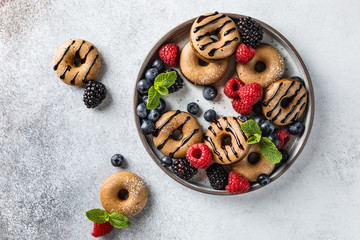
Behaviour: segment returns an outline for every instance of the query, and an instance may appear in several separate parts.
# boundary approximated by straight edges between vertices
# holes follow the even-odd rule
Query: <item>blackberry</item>
[[[228,175],[224,168],[219,164],[215,163],[210,166],[210,167],[206,169],[206,173],[210,181],[210,186],[217,190],[224,190],[226,185],[228,184]]]
[[[171,71],[175,71],[177,75],[177,79],[176,79],[175,83],[168,88],[169,93],[173,93],[179,91],[184,85],[184,83],[183,79],[182,79],[177,71],[173,69],[168,69],[164,71],[166,72],[166,73]]]
[[[107,92],[105,87],[102,83],[95,81],[91,81],[85,85],[85,90],[83,96],[83,100],[87,108],[94,108],[96,107],[105,99],[106,95]]]
[[[244,44],[253,48],[256,48],[260,43],[263,37],[263,27],[257,22],[250,17],[239,18],[237,25],[238,24],[239,31],[241,36],[241,39]]]
[[[171,170],[179,177],[185,180],[189,180],[199,171],[195,167],[191,165],[189,161],[185,159],[178,159],[174,160],[171,166]]]

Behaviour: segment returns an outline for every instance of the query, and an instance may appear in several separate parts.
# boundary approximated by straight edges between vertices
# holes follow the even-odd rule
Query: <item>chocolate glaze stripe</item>
[[[220,130],[222,130],[223,129],[220,123],[216,120],[214,120],[214,122],[217,126],[219,129]]]
[[[96,55],[96,56],[88,69],[82,81],[83,83],[87,83],[88,82],[86,78],[87,78],[87,76],[89,73],[91,69],[95,63],[95,62],[97,59],[99,55]]]
[[[74,85],[75,84],[75,80],[79,72],[77,72],[74,76],[70,82],[71,85]]]
[[[277,112],[276,116],[271,119],[271,121],[275,121],[281,114],[282,110],[280,107],[278,114]]]
[[[169,139],[172,139],[172,135],[169,135],[167,139],[166,139],[157,146],[157,149],[160,150],[163,148]],[[185,120],[176,130],[177,130],[181,131],[186,123],[190,120],[190,116],[188,116]]]
[[[176,116],[179,114],[180,114],[181,111],[179,110],[177,110],[173,115],[168,118],[165,122],[156,129],[153,135],[154,136],[156,137],[162,129],[164,127]]]
[[[196,41],[201,41],[204,37],[213,35],[209,32],[208,32],[204,34],[196,37]]]
[[[210,56],[214,56],[214,55],[218,49],[220,49],[230,44],[232,43],[230,42],[237,41],[238,39],[238,37],[235,37],[234,39],[226,41],[220,48],[214,48],[208,52],[209,57]]]
[[[217,150],[214,143],[213,142],[211,137],[205,135],[204,140],[209,142],[212,147],[214,152],[218,157],[221,162],[223,162],[222,158],[220,154]]]
[[[285,123],[287,120],[293,113],[297,107],[302,101],[305,97],[306,95],[305,93],[304,95],[300,97],[300,98],[295,105],[293,105],[290,111],[285,117],[285,118],[281,120],[281,123]]]
[[[70,71],[71,68],[68,64],[64,71],[60,76],[60,79],[64,79],[67,71]]]
[[[214,134],[212,135],[216,136],[216,133],[212,127],[213,126],[209,126],[208,130],[209,130]]]
[[[229,122],[228,121],[226,117],[224,117],[224,121],[228,124],[227,125],[225,129],[226,131],[231,132],[234,137],[235,137],[237,144],[239,147],[240,148],[243,150],[244,150],[244,148],[241,143],[236,133]]]
[[[267,107],[270,102],[276,97],[283,84],[282,82],[281,82],[278,87],[273,96],[271,97],[265,102],[263,104],[264,107]]]
[[[226,16],[222,14],[220,17],[218,17],[211,21],[203,25],[199,26],[195,28],[194,28],[193,32],[195,33],[207,26],[213,24],[217,22],[221,19],[225,17],[226,17]]]
[[[209,17],[214,16],[218,14],[219,14],[216,10],[214,13],[206,16],[202,15],[198,17],[197,22],[198,23],[199,23],[205,19]]]
[[[79,52],[82,46],[85,42],[84,40],[83,40],[79,47],[76,51],[75,53],[75,57],[80,58],[80,56]]]
[[[293,86],[295,82],[296,81],[293,81],[290,86],[285,93],[281,96],[279,100],[276,104],[270,111],[266,113],[266,116],[269,117],[271,116],[273,111],[279,106],[281,101],[288,93]]]
[[[55,64],[54,68],[53,66],[54,71],[56,71],[59,65],[70,48],[75,42],[75,40],[73,40],[71,44],[66,48],[62,56],[57,63],[58,64]]]
[[[230,23],[231,21],[232,20],[228,20],[226,21],[215,30],[214,33],[215,35],[219,34],[219,33],[223,27]]]
[[[225,147],[226,146],[221,145],[222,150],[223,150],[225,155],[229,162],[231,162],[231,160],[229,158],[228,153]]]
[[[248,139],[246,135],[241,128],[241,126],[238,119],[235,117],[233,117],[233,118],[236,122],[238,126],[239,130],[240,130],[245,140],[246,142],[247,140]]]
[[[297,121],[298,118],[301,110],[305,107],[306,103],[303,103],[299,110],[296,114],[293,119],[291,119],[292,122]]]
[[[88,51],[87,51],[83,59],[81,59],[81,63],[84,64],[86,61],[88,54],[95,48],[92,46],[91,45]]]
[[[193,136],[195,134],[199,131],[199,129],[195,129],[188,137],[184,138],[182,142],[181,141],[181,145],[172,152],[169,154],[169,158],[170,157],[172,158],[176,152],[190,140]]]
[[[234,155],[238,158],[238,155],[232,144],[233,143],[230,143],[230,147]]]
[[[210,45],[216,41],[212,41],[210,42],[209,42],[205,44],[199,46],[199,49],[203,51],[204,50]]]
[[[232,28],[224,32],[224,36],[226,36],[231,33],[235,31],[235,28]]]

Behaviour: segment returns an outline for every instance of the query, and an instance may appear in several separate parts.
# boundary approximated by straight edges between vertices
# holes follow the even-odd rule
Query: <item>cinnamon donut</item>
[[[237,63],[236,68],[237,74],[240,79],[246,84],[256,82],[260,84],[264,89],[268,86],[273,82],[278,79],[283,75],[285,67],[284,58],[276,48],[268,44],[261,44],[256,50],[255,54],[253,58],[249,63],[243,64]]]
[[[257,143],[256,144],[250,145],[250,148],[244,159],[232,165],[232,170],[236,172],[245,177],[248,181],[252,182],[256,182],[259,175],[264,174],[270,175],[274,169],[276,165],[267,160],[263,157],[260,151],[260,145],[261,144]]]
[[[137,214],[142,211],[145,206],[147,202],[148,196],[148,191],[145,182],[137,175],[133,173],[126,171],[121,171],[116,173],[115,173],[106,179],[103,183],[101,187],[100,194],[100,198],[103,208],[110,214],[114,212],[121,214],[127,217],[131,217]]]
[[[189,41],[184,47],[181,52],[180,59],[180,69],[183,75],[191,82],[198,85],[208,85],[216,82],[222,78],[225,74],[228,66],[228,60],[224,60],[216,62],[207,62],[201,63],[201,61],[194,52]]]
[[[270,120],[275,124],[280,125],[287,125],[298,120],[306,109],[307,101],[307,92],[304,86],[300,82],[293,79],[288,78],[284,78],[273,83],[265,90],[262,105],[262,110],[265,117]]]
[[[60,45],[55,54],[53,61],[54,66],[53,68],[58,77],[64,82],[68,84],[78,86],[86,84],[89,80],[94,80],[98,73],[101,65],[101,59],[98,51],[94,45],[87,41],[80,39],[66,41]]]
[[[237,47],[240,42],[240,35],[236,23],[232,19],[225,15],[217,12],[213,13],[209,13],[198,17],[194,22],[191,28],[190,33],[190,41],[192,46],[196,52],[201,58],[211,60],[219,60],[227,58],[235,52]]]
[[[213,153],[213,160],[218,163],[225,165],[232,164],[240,160],[245,156],[249,149],[249,145],[247,144],[247,140],[248,136],[243,132],[240,126],[243,122],[235,117],[224,117],[213,122],[208,129],[204,137],[206,145],[210,148]]]
[[[156,129],[153,138],[154,143],[158,150],[165,155],[174,158],[185,158],[187,149],[192,145],[196,143],[200,143],[202,140],[202,132],[200,127],[196,119],[191,115],[187,113],[179,111],[171,111],[164,113],[156,123],[155,125]]]

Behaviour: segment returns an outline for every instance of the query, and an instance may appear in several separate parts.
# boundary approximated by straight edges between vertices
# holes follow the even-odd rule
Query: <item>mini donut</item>
[[[54,66],[53,68],[55,72],[60,79],[67,84],[72,85],[80,86],[86,84],[89,80],[94,80],[98,73],[100,69],[101,63],[101,59],[98,51],[94,45],[87,41],[80,39],[66,41],[60,45],[55,54],[53,61]]]
[[[243,64],[237,63],[236,68],[237,74],[240,79],[246,84],[256,82],[260,84],[264,89],[268,86],[273,82],[278,79],[282,76],[284,72],[285,66],[284,58],[276,48],[268,44],[262,44],[256,48],[255,54],[253,58],[249,63]]]
[[[136,215],[142,211],[145,206],[147,202],[148,196],[148,191],[145,182],[137,175],[133,173],[126,171],[121,171],[115,173],[106,179],[103,183],[100,190],[100,198],[103,208],[110,214],[114,212],[121,214],[127,217],[131,217]],[[128,194],[123,195],[121,194],[125,191]]]
[[[208,85],[216,82],[222,78],[225,74],[227,70],[228,64],[228,60],[224,60],[216,62],[203,62],[206,64],[201,64],[199,59],[192,48],[189,42],[184,46],[181,52],[180,59],[180,69],[183,75],[191,82],[198,85]]]
[[[215,61],[224,59],[229,57],[236,51],[237,47],[240,42],[240,35],[236,23],[232,19],[225,15],[217,12],[213,13],[209,13],[198,17],[194,22],[191,28],[190,33],[190,39],[191,45],[199,56],[204,59]],[[213,37],[216,36],[218,40]]]
[[[274,169],[276,165],[272,163],[264,158],[260,152],[260,145],[261,144],[257,143],[256,144],[250,145],[250,148],[248,152],[244,158],[240,161],[232,165],[232,170],[236,172],[245,177],[248,181],[252,182],[256,182],[259,175],[264,174],[270,175]],[[254,153],[255,155],[255,160],[254,157]]]
[[[187,113],[178,110],[176,111],[171,111],[164,113],[156,123],[155,125],[156,129],[153,135],[153,140],[155,145],[160,152],[169,157],[174,158],[185,158],[187,149],[192,145],[196,143],[200,143],[202,140],[202,132],[200,127],[196,119],[191,115]],[[175,132],[178,132],[177,136],[174,136]]]
[[[270,120],[275,124],[280,125],[287,125],[298,120],[306,109],[307,101],[307,92],[304,86],[300,82],[293,79],[288,78],[284,78],[273,83],[265,90],[262,105],[262,111],[265,117]]]
[[[204,137],[205,143],[211,150],[213,154],[213,160],[217,163],[225,165],[232,164],[240,160],[245,156],[249,149],[249,145],[247,144],[247,140],[248,136],[243,132],[240,126],[243,122],[235,117],[224,117],[213,122],[208,129]]]

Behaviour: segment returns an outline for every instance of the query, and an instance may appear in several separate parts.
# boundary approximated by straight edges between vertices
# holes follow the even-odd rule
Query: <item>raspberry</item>
[[[251,112],[252,108],[252,105],[249,105],[243,102],[242,99],[238,98],[239,99],[235,99],[232,101],[232,105],[235,111],[240,114],[243,115],[247,115]]]
[[[225,188],[228,192],[233,193],[243,193],[248,191],[250,187],[250,185],[247,179],[241,175],[233,171],[229,173],[229,177],[228,184]]]
[[[276,129],[274,133],[278,136],[280,140],[280,145],[279,143],[278,149],[282,149],[284,145],[285,146],[286,145],[290,138],[290,133],[285,129]]]
[[[176,66],[178,61],[179,53],[179,48],[176,44],[172,43],[173,44],[167,44],[160,47],[159,52],[159,56],[163,62],[170,66]]]
[[[212,187],[217,190],[224,190],[228,182],[228,175],[226,171],[220,164],[215,163],[206,169],[206,174],[209,179],[211,187]]]
[[[260,84],[256,83],[250,83],[241,88],[240,91],[239,95],[241,99],[242,99],[244,103],[249,105],[253,105],[259,101],[263,93],[263,90]]]
[[[255,49],[251,47],[246,46],[244,43],[241,43],[238,47],[236,51],[236,62],[243,64],[248,63],[254,57],[255,53]]]
[[[93,230],[91,234],[95,237],[99,237],[104,236],[111,232],[114,228],[110,223],[111,222],[106,222],[102,224],[101,224],[94,222],[94,226]]]
[[[207,168],[211,165],[212,161],[212,154],[208,146],[202,143],[198,143],[193,145],[188,149],[186,153],[186,157],[189,161],[194,167],[203,169]]]
[[[224,88],[224,94],[228,97],[234,99],[239,97],[239,91],[244,85],[244,84],[240,79],[236,78],[230,78],[232,79],[228,80]]]

